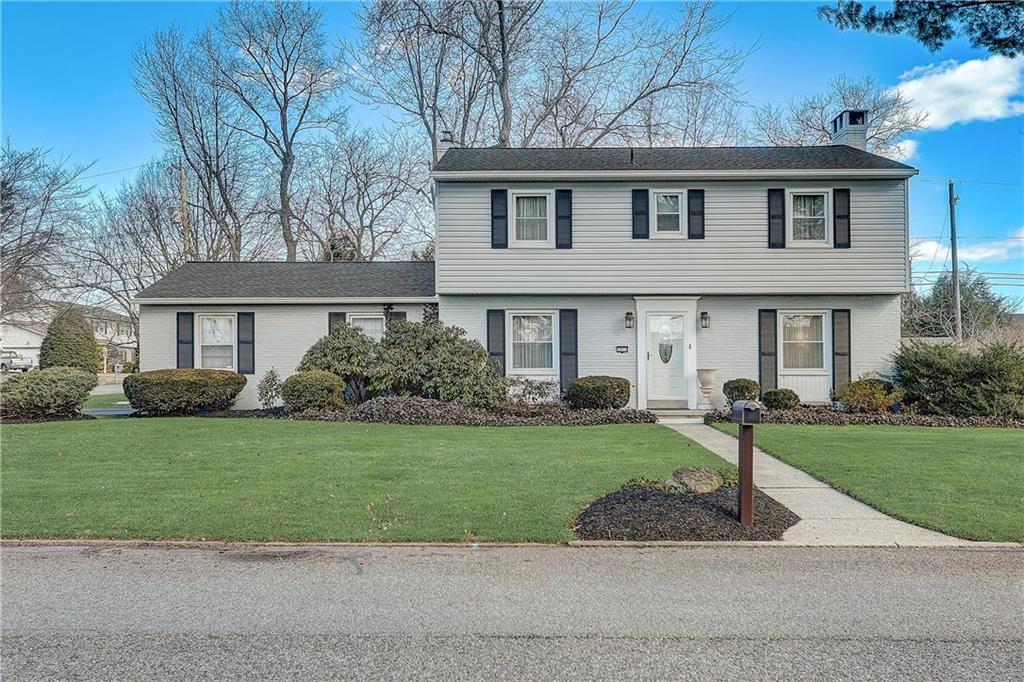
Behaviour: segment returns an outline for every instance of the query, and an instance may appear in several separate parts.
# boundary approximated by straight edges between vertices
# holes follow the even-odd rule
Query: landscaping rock
[[[666,490],[670,492],[677,492],[703,494],[714,492],[724,485],[724,479],[718,472],[712,469],[693,467],[683,467],[674,472],[671,479],[666,482]],[[673,482],[675,486],[669,487]]]

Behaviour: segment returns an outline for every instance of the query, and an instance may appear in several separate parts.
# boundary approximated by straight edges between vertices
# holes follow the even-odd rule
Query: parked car
[[[15,370],[24,372],[32,369],[33,363],[31,358],[27,358],[18,354],[14,351],[7,350],[5,351],[0,351],[0,371],[4,374]]]

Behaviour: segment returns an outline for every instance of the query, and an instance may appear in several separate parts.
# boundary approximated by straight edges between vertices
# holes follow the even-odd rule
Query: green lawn
[[[122,402],[127,403],[127,399],[122,393],[112,394],[89,395],[83,405],[84,408],[130,407],[130,405],[117,405]]]
[[[1024,430],[1006,429],[893,427],[887,426],[811,426],[765,425],[755,427],[755,442],[760,448],[892,516],[945,533],[967,539],[1024,542]],[[735,434],[737,426],[724,424],[715,425],[726,433]]]
[[[64,422],[1,426],[3,491],[0,513],[3,537],[124,538],[155,539],[461,541],[474,535],[485,541],[564,541],[574,538],[567,526],[584,504],[636,476],[664,478],[681,465],[729,467],[723,460],[665,427],[654,425],[498,428],[424,427],[245,419],[163,418]]]

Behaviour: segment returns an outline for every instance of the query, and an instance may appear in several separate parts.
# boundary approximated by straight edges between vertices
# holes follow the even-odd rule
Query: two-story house
[[[272,365],[289,373],[308,346],[327,329],[332,310],[378,334],[383,331],[385,310],[418,318],[424,304],[438,303],[441,321],[462,327],[485,346],[503,372],[553,380],[565,388],[573,377],[598,374],[626,377],[631,381],[633,405],[654,408],[692,408],[698,405],[697,368],[717,369],[713,401],[722,404],[721,383],[732,378],[757,378],[764,389],[791,387],[806,402],[827,402],[833,389],[863,374],[886,374],[900,335],[900,296],[908,288],[908,180],[917,170],[865,151],[866,113],[846,110],[833,123],[835,145],[809,147],[536,149],[450,148],[435,166],[436,263],[188,264],[141,294],[142,367],[209,366],[204,345],[257,375]]]

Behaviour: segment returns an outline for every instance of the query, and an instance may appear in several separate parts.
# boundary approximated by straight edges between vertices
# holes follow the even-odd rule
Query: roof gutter
[[[434,180],[478,181],[499,180],[654,180],[698,179],[705,180],[720,179],[725,180],[779,178],[793,179],[812,178],[837,178],[898,179],[908,178],[918,174],[919,170],[912,168],[882,169],[840,169],[686,170],[571,170],[545,171],[433,171],[429,176]]]
[[[131,303],[139,305],[235,305],[239,306],[258,305],[331,304],[407,304],[438,303],[438,297],[385,297],[376,296],[372,297],[223,297],[138,297],[131,299]]]

